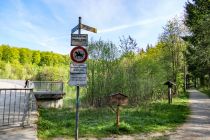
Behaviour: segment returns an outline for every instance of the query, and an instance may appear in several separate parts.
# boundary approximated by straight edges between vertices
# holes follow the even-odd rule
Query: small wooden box
[[[171,81],[167,81],[163,84],[166,85],[168,85],[169,88],[172,88],[173,84],[175,87],[176,84]]]
[[[109,102],[110,104],[121,105],[127,105],[128,103],[128,96],[125,95],[121,93],[117,93],[109,95]]]

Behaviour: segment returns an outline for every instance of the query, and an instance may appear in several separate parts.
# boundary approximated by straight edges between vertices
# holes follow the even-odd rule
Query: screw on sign
[[[74,48],[73,48],[70,54],[72,61],[78,63],[82,63],[86,61],[88,56],[88,54],[85,48],[81,47],[82,46],[78,46]]]

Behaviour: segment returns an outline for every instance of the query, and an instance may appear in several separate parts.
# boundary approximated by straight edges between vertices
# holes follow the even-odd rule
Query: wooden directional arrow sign
[[[87,25],[82,24],[80,25],[81,27],[79,28],[92,32],[97,33],[97,29],[89,26]]]
[[[71,33],[73,33],[79,29],[79,25],[75,26],[73,29],[72,27]]]

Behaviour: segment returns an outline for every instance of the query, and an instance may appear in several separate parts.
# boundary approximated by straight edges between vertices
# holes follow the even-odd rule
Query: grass
[[[198,90],[206,94],[210,97],[210,88],[203,88],[205,87],[201,88]]]
[[[185,95],[184,95],[174,98],[173,104],[169,105],[166,100],[156,101],[146,106],[138,107],[121,107],[120,127],[118,128],[115,127],[115,114],[108,108],[102,108],[80,109],[79,134],[80,137],[105,137],[109,136],[113,134],[132,134],[152,132],[162,132],[168,130],[172,130],[176,128],[180,124],[184,122],[186,118],[189,113],[188,102],[188,97]],[[40,115],[38,123],[38,137],[42,139],[49,139],[55,137],[61,137],[72,138],[74,137],[75,115],[75,111],[66,108],[64,109],[39,109]]]

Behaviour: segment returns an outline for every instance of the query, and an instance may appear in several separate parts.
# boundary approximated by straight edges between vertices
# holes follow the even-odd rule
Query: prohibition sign
[[[84,48],[80,46],[76,46],[78,47],[73,48],[71,52],[70,51],[70,56],[73,62],[80,63],[82,63],[86,61],[88,56],[88,54],[85,48]]]

